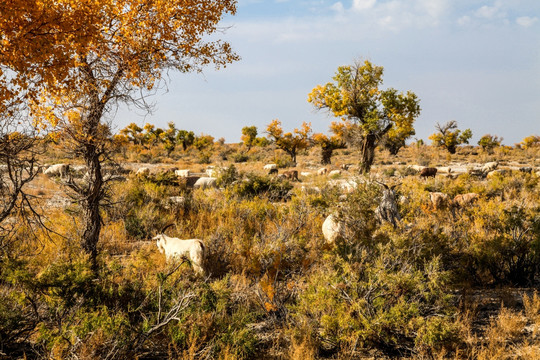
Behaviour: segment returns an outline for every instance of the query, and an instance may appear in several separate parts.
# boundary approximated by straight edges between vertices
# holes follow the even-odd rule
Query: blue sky
[[[237,15],[225,18],[222,25],[229,28],[220,37],[229,42],[243,59],[217,72],[208,67],[203,74],[171,74],[167,92],[161,90],[151,99],[157,107],[153,114],[145,116],[124,108],[119,111],[114,122],[118,130],[131,122],[141,125],[148,122],[164,128],[169,121],[174,121],[178,128],[225,138],[229,142],[239,142],[242,127],[256,125],[261,135],[273,119],[280,119],[285,130],[292,130],[304,121],[311,122],[315,132],[327,132],[332,117],[323,112],[317,112],[307,101],[307,95],[317,85],[329,82],[338,66],[350,64],[356,59],[366,59],[385,68],[383,88],[393,87],[401,91],[411,90],[419,96],[422,112],[415,124],[416,138],[427,140],[437,122],[457,121],[460,128],[472,130],[474,143],[486,133],[503,137],[505,144],[512,145],[533,134],[540,135],[540,0],[345,0],[341,1],[267,0],[239,0]]]

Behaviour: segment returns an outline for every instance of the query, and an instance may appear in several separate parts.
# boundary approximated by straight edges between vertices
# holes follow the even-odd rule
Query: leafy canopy
[[[458,129],[457,121],[453,120],[441,125],[437,122],[436,128],[437,132],[429,136],[429,138],[432,142],[434,146],[442,147],[447,149],[449,153],[453,154],[456,153],[456,146],[463,144],[468,144],[470,139],[472,136],[472,132],[469,128],[462,131]]]
[[[324,109],[348,123],[346,127],[348,142],[358,146],[362,152],[362,171],[368,172],[374,158],[374,149],[384,137],[394,139],[394,143],[404,144],[405,139],[414,134],[413,124],[420,111],[419,101],[414,93],[408,91],[404,94],[392,88],[385,90],[380,90],[383,80],[383,67],[374,65],[368,60],[363,62],[357,61],[352,65],[338,67],[336,74],[333,78],[334,82],[316,86],[308,96],[308,100],[318,109]]]
[[[296,156],[298,152],[308,147],[311,130],[311,124],[309,123],[303,122],[301,129],[294,129],[294,132],[290,132],[284,133],[281,123],[278,119],[274,119],[267,127],[267,132],[270,138],[275,142],[276,146],[283,150],[290,155],[293,162],[296,162]]]
[[[340,66],[333,78],[334,82],[323,86],[319,85],[312,90],[308,97],[308,101],[312,103],[317,109],[327,109],[335,116],[359,124],[365,132],[379,132],[392,123],[397,127],[406,129],[410,132],[415,117],[419,115],[420,109],[416,95],[409,91],[405,94],[399,93],[394,89],[380,90],[379,88],[383,81],[383,67],[374,65],[367,60],[363,63],[357,62],[351,66]]]
[[[209,1],[185,0],[5,0],[0,3],[0,100],[1,104],[20,95],[39,103],[52,98],[59,102],[68,97],[71,103],[85,103],[82,98],[90,93],[101,98],[93,98],[104,104],[112,100],[125,101],[134,101],[139,97],[127,97],[140,89],[152,90],[168,68],[184,72],[201,70],[203,66],[214,63],[218,68],[238,59],[228,43],[220,41],[206,41],[208,35],[218,30],[218,23],[225,13],[235,14],[237,1],[231,0]],[[46,88],[47,98],[43,93]]]

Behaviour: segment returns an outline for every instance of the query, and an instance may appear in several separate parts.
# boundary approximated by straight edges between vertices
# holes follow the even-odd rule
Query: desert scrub
[[[387,246],[379,245],[378,250],[379,254],[373,262],[360,260],[351,262],[333,254],[327,254],[318,268],[311,272],[306,281],[305,290],[299,294],[298,303],[290,308],[292,316],[300,322],[310,322],[312,328],[316,330],[318,345],[321,350],[337,352],[348,352],[364,348],[377,348],[384,349],[390,353],[397,351],[411,351],[415,345],[415,339],[419,331],[426,333],[425,341],[432,345],[439,341],[448,346],[455,335],[451,325],[452,321],[451,315],[454,309],[451,304],[451,297],[447,291],[448,278],[446,273],[440,269],[440,261],[435,258],[419,267],[414,266],[403,259],[402,254],[406,251]],[[441,323],[437,326],[430,327],[434,317],[439,318]]]
[[[171,223],[174,214],[167,207],[167,199],[171,196],[185,193],[171,180],[170,175],[159,175],[155,178],[143,179],[136,178],[128,180],[128,182],[116,187],[114,191],[114,205],[108,209],[108,215],[111,220],[120,220],[124,221],[125,229],[129,237],[136,239],[147,239],[153,235],[167,224]]]
[[[286,199],[289,192],[293,187],[288,181],[283,181],[271,178],[267,176],[261,176],[251,173],[247,173],[247,179],[236,184],[232,187],[232,192],[240,197],[248,198],[256,196],[265,197],[272,201],[280,201]]]
[[[236,168],[232,163],[229,167],[220,170],[216,182],[218,187],[223,188],[229,187],[242,178],[242,174],[238,172]]]
[[[152,351],[154,358],[184,357],[199,351],[218,357],[225,349],[239,359],[248,358],[255,352],[256,341],[246,324],[256,321],[260,314],[254,302],[249,299],[230,277],[210,282],[197,278],[188,267],[175,264],[166,265],[156,260],[152,253],[143,250],[122,261],[110,258],[102,264],[97,279],[85,258],[53,262],[47,268],[30,272],[31,267],[27,261],[14,261],[2,264],[2,290],[10,289],[8,297],[3,290],[0,310],[13,311],[8,318],[8,312],[2,312],[0,330],[3,340],[11,339],[13,348],[12,355],[17,351],[57,358],[134,358]],[[25,342],[32,334],[33,346]]]
[[[224,264],[232,273],[244,273],[251,276],[260,276],[279,258],[280,271],[287,273],[300,270],[304,260],[322,237],[320,233],[321,219],[317,211],[300,199],[284,204],[270,202],[263,198],[240,198],[226,191],[210,197],[198,192],[195,193],[195,206],[191,212],[177,222],[178,236],[186,238],[196,237],[205,239],[210,250],[209,257]],[[213,266],[215,275],[224,272]]]
[[[470,244],[466,251],[472,258],[473,266],[471,270],[488,277],[491,282],[518,285],[526,285],[533,284],[538,277],[540,270],[538,264],[540,260],[540,208],[527,208],[515,205],[508,207],[489,203],[477,209],[475,224],[476,231],[472,230],[469,236]]]
[[[249,160],[249,156],[245,153],[236,153],[234,154],[233,154],[232,158],[235,163],[243,163],[248,161]]]
[[[255,321],[261,314],[257,313],[253,303],[235,290],[235,281],[229,277],[209,283],[201,283],[193,289],[196,301],[190,302],[176,322],[168,327],[167,334],[170,340],[172,352],[175,357],[188,358],[197,357],[197,354],[204,354],[218,358],[220,354],[227,352],[236,359],[248,359],[254,355],[257,343],[253,333],[249,329],[247,325]]]

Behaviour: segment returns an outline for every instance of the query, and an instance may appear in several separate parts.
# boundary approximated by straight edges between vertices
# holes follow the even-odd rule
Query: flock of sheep
[[[165,255],[168,261],[178,258],[187,258],[197,273],[204,274],[205,245],[202,239],[182,239],[166,236],[163,231],[153,238],[159,251]],[[398,185],[390,187],[385,184],[375,181],[383,187],[380,203],[374,213],[380,222],[388,222],[395,226],[401,220],[398,210],[395,189]],[[471,205],[479,198],[479,194],[475,193],[460,194],[452,198],[447,194],[440,192],[430,192],[430,200],[434,210],[449,208],[464,207]],[[213,167],[209,167],[204,174],[195,174],[187,169],[180,170],[174,169],[174,174],[179,177],[193,179],[192,188],[217,188],[217,180],[218,170]],[[329,214],[322,225],[322,233],[325,240],[328,244],[334,244],[338,238],[344,234],[345,224],[338,218],[337,214]],[[469,168],[468,173],[483,177],[489,177],[496,173],[501,173],[505,170],[496,170],[499,164],[495,162],[490,162],[482,165]],[[267,164],[262,168],[270,175],[293,181],[299,181],[297,170],[288,170],[279,174],[277,164]],[[448,174],[452,174],[452,169],[448,167],[441,168],[423,167],[416,165],[408,166],[421,177],[434,177],[439,171]],[[69,164],[56,164],[48,167],[43,173],[49,176],[57,176],[64,178],[68,176],[70,169]],[[338,179],[334,180],[334,185],[338,185],[347,193],[352,191],[358,185],[355,180]],[[330,171],[324,167],[317,170],[316,174],[320,176],[325,175],[332,177],[342,174],[342,170],[352,170],[351,165],[343,165],[341,170],[334,170]],[[135,171],[135,176],[147,176],[151,173],[149,167],[142,167]],[[313,172],[301,172],[300,176],[307,177],[312,176]],[[520,171],[531,172],[531,168],[519,168]],[[179,197],[178,203],[182,201],[183,197]]]

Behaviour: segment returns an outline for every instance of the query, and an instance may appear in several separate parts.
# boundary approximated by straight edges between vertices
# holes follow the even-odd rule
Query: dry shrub
[[[512,355],[515,354],[517,349],[521,349],[526,352],[530,351],[528,344],[522,343],[523,339],[523,332],[526,322],[522,313],[516,312],[502,306],[499,314],[491,320],[489,325],[485,332],[485,341],[479,344],[471,349],[471,355],[478,360],[507,359]]]
[[[317,349],[315,345],[312,340],[308,338],[306,339],[298,340],[293,337],[290,346],[288,350],[287,358],[291,360],[313,360],[317,359]]]
[[[532,324],[533,328],[533,336],[537,336],[536,335],[540,329],[540,298],[537,291],[535,291],[531,298],[525,294],[523,294],[523,302],[525,315],[528,321]]]
[[[518,340],[526,324],[526,320],[521,313],[514,312],[505,307],[502,307],[497,317],[491,321],[485,335],[490,345],[503,344],[507,342],[512,342]]]
[[[509,351],[509,357],[515,355],[519,359],[527,360],[531,359],[540,359],[540,344],[530,344],[526,342],[516,346]]]

